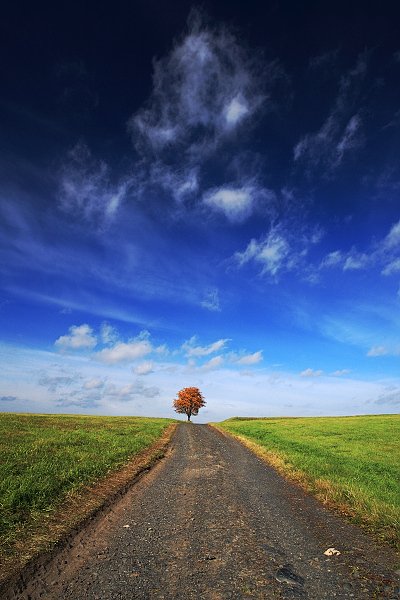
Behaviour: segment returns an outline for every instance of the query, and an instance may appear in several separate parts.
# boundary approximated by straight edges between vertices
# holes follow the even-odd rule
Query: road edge
[[[273,454],[259,445],[243,436],[227,431],[223,428],[219,427],[217,423],[208,423],[209,426],[217,431],[222,435],[238,441],[267,465],[274,470],[282,477],[292,484],[297,485],[306,493],[322,504],[322,506],[345,520],[352,525],[360,528],[384,549],[394,552],[400,561],[400,550],[387,539],[383,537],[378,536],[376,530],[367,522],[362,521],[360,517],[354,513],[351,506],[336,502],[330,498],[325,488],[318,489],[317,482],[313,483],[303,471],[285,468],[285,461],[278,455]]]
[[[115,501],[119,499],[161,460],[165,457],[173,439],[178,423],[171,423],[154,443],[140,452],[121,468],[113,472],[93,485],[84,487],[74,496],[67,499],[47,521],[36,535],[42,541],[36,546],[34,536],[29,542],[29,546],[26,551],[14,556],[4,563],[0,575],[0,597],[6,596],[9,590],[23,590],[27,582],[38,568],[47,565],[60,552],[72,544],[74,537],[83,531],[88,524],[102,517],[111,508]],[[33,550],[34,545],[38,549]]]

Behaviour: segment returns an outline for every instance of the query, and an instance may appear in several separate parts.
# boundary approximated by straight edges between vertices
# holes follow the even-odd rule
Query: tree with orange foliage
[[[186,414],[189,422],[192,415],[197,416],[198,412],[201,407],[205,406],[206,403],[199,389],[195,387],[188,387],[184,388],[178,392],[178,397],[174,399],[173,406],[176,412],[182,414]]]

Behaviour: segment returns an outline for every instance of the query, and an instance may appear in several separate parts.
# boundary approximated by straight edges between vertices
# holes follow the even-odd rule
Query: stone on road
[[[377,545],[364,533],[335,516],[295,485],[289,483],[238,442],[208,426],[182,423],[177,427],[168,456],[134,486],[112,509],[80,533],[69,549],[62,552],[29,584],[21,598],[69,600],[193,599],[307,598],[312,600],[396,598],[395,553]],[[323,551],[332,547],[341,551],[339,556],[326,556]]]

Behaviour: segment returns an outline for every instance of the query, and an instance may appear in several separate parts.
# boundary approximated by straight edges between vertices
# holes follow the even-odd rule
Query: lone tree
[[[195,387],[188,387],[184,388],[178,392],[178,397],[174,399],[173,406],[176,412],[182,414],[186,414],[188,419],[186,420],[190,421],[192,415],[197,416],[198,412],[201,407],[205,406],[206,403],[199,389]]]

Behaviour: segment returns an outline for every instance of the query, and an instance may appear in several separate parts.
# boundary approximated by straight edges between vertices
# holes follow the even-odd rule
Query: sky
[[[255,1],[203,2],[138,0],[112,3],[10,3],[3,9],[0,27],[0,356],[0,411],[175,417],[171,402],[182,387],[199,386],[207,402],[196,422],[215,421],[234,416],[294,416],[396,413],[400,405],[400,9],[396,3]]]

